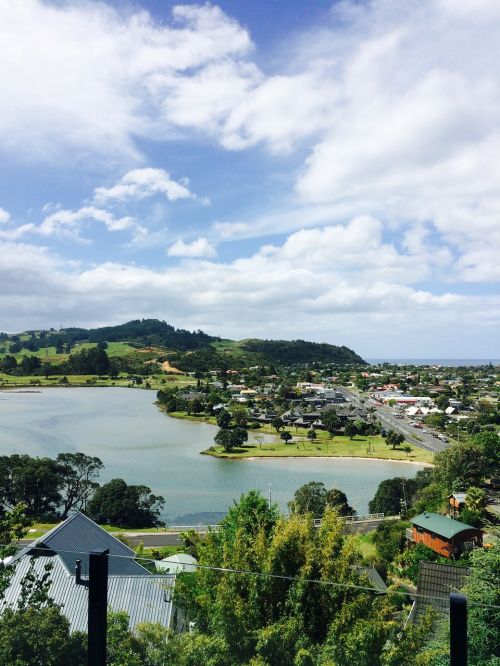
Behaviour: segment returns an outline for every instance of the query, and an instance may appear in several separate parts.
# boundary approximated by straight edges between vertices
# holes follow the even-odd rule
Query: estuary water
[[[120,476],[130,484],[144,484],[166,499],[164,518],[168,524],[193,524],[217,521],[242,493],[254,488],[267,495],[271,483],[272,497],[284,509],[297,488],[312,480],[322,481],[329,487],[341,488],[347,495],[350,503],[359,513],[365,513],[380,481],[396,476],[411,477],[423,466],[394,462],[350,459],[300,459],[220,460],[199,453],[212,445],[217,428],[211,425],[170,418],[155,406],[155,392],[139,389],[113,388],[50,388],[29,392],[0,392],[0,454],[26,453],[35,456],[55,457],[60,452],[81,452],[101,458],[105,466],[100,478],[101,483]]]

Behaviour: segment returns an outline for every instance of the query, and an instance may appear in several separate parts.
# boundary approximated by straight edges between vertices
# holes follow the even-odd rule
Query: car
[[[413,424],[415,428],[422,429],[422,432],[426,432],[427,431],[423,430],[422,424],[418,423],[415,423]]]

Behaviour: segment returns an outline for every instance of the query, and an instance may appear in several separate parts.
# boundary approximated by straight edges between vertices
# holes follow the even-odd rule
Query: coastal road
[[[432,432],[425,432],[421,429],[412,427],[406,419],[396,418],[390,407],[375,405],[377,411],[377,415],[383,427],[387,429],[391,429],[402,433],[407,441],[411,444],[435,453],[442,451],[449,447],[450,445],[433,436]],[[363,407],[359,394],[345,387],[335,388],[344,396],[346,400],[359,407]],[[369,401],[365,401],[365,408]]]

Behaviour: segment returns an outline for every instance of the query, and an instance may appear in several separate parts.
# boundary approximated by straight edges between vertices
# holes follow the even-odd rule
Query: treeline
[[[287,341],[283,340],[271,340],[249,339],[243,343],[242,348],[248,351],[260,354],[268,360],[279,364],[288,365],[305,363],[322,362],[338,364],[355,364],[366,365],[365,361],[352,350],[344,346],[337,346],[325,343],[317,343],[300,340]]]
[[[101,486],[97,480],[104,465],[99,458],[80,453],[61,453],[54,459],[46,457],[40,458],[16,454],[9,456],[0,456],[0,516],[22,503],[29,518],[45,521],[64,520],[73,511],[83,511],[90,517],[98,522],[129,528],[153,527],[164,524],[160,518],[164,503],[163,497],[152,494],[149,487],[142,485],[129,485],[122,479],[115,479]]]
[[[24,355],[19,362],[14,355],[6,354],[0,361],[0,371],[15,375],[27,375],[48,376],[54,374],[93,374],[101,376],[108,374],[117,375],[123,363],[114,359],[110,359],[105,351],[104,344],[99,343],[96,347],[85,349],[70,355],[68,359],[56,365],[45,362],[36,355]]]
[[[33,352],[45,347],[54,346],[59,353],[68,352],[76,343],[87,342],[101,343],[106,342],[127,342],[139,347],[150,346],[158,346],[185,351],[194,350],[209,346],[211,342],[218,339],[205,333],[200,330],[192,332],[184,329],[177,329],[163,321],[155,319],[138,319],[120,325],[91,329],[78,328],[74,327],[62,329],[58,331],[27,331],[28,339],[23,339],[18,335],[1,334],[0,342],[10,342],[7,352],[18,353],[23,348]]]

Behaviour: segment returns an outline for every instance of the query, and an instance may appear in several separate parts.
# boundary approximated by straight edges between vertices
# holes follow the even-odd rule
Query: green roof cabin
[[[422,543],[440,555],[451,559],[459,556],[464,552],[468,551],[475,547],[482,547],[483,534],[481,530],[443,515],[429,512],[425,512],[411,519],[413,530],[407,530],[407,538],[415,543]]]

